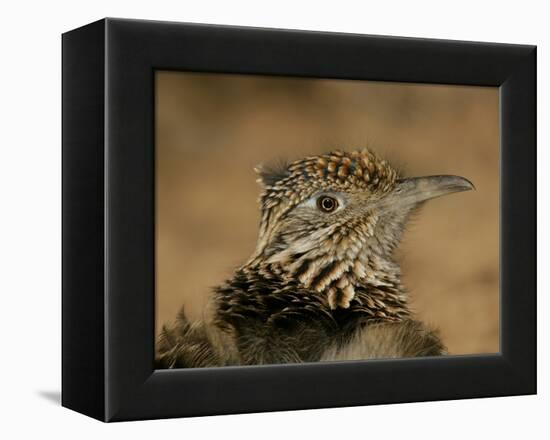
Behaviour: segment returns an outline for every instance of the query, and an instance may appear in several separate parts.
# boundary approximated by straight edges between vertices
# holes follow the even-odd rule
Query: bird
[[[394,255],[411,216],[428,200],[445,195],[475,189],[467,178],[453,175],[437,175],[418,177],[403,177],[401,172],[370,149],[350,151],[337,150],[274,166],[259,166],[255,168],[262,191],[260,197],[260,221],[256,248],[246,262],[235,270],[232,277],[212,290],[202,319],[190,323],[182,308],[174,324],[164,327],[157,344],[156,368],[187,368],[315,362],[445,355],[447,351],[438,330],[417,319],[409,306],[409,295],[401,280],[401,270]]]

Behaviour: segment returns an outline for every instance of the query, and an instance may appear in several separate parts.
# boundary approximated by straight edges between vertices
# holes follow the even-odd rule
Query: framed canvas
[[[105,19],[63,34],[63,320],[62,405],[103,421],[112,421],[529,394],[536,393],[536,48],[532,46],[403,38],[116,19]]]

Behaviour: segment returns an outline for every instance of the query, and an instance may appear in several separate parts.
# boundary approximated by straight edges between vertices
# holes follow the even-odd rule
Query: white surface
[[[51,2],[3,2],[0,7],[2,19],[1,34],[1,162],[0,183],[2,204],[0,232],[2,313],[0,320],[1,350],[0,437],[5,438],[141,438],[343,438],[350,435],[366,438],[407,436],[411,438],[480,438],[499,435],[526,438],[548,431],[548,375],[548,348],[549,320],[540,318],[548,309],[545,250],[550,248],[548,226],[550,183],[546,169],[549,161],[548,108],[549,93],[548,16],[542,1],[503,2],[464,1],[448,3],[440,1],[325,2],[272,1],[266,4],[262,2],[228,1],[172,2],[157,0],[149,2],[119,1]],[[539,210],[539,378],[539,396],[395,405],[126,423],[106,425],[60,407],[58,403],[60,386],[60,199],[61,33],[105,16],[351,32],[361,33],[537,44],[539,64]]]

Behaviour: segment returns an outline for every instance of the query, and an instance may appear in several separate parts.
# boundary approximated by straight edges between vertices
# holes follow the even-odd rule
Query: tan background
[[[198,319],[210,289],[232,275],[233,268],[243,263],[254,249],[258,223],[257,199],[259,194],[253,167],[259,163],[272,162],[281,158],[298,159],[306,155],[322,153],[334,148],[353,149],[368,146],[405,170],[406,175],[455,174],[469,178],[477,186],[477,191],[452,195],[428,202],[409,226],[398,255],[413,308],[421,319],[440,328],[444,340],[452,354],[499,352],[499,215],[499,150],[498,89],[494,88],[232,75],[159,72],[156,79],[156,123],[157,267],[156,312],[157,332],[163,323],[170,322],[183,304],[190,319]]]

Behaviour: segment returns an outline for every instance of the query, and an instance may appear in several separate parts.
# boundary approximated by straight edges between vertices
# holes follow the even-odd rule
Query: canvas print
[[[499,141],[498,88],[485,87],[206,73],[157,71],[155,75],[156,325],[155,365],[157,369],[214,367],[499,353]]]

